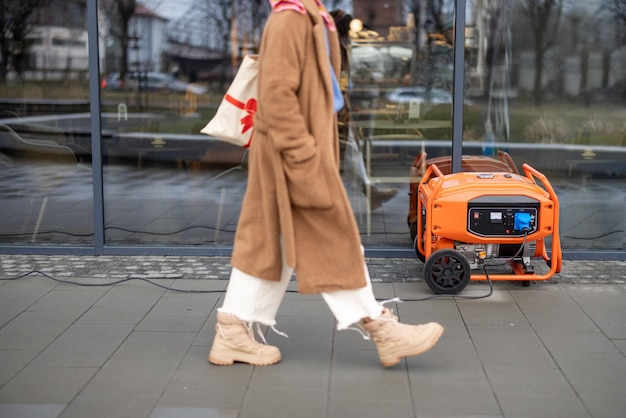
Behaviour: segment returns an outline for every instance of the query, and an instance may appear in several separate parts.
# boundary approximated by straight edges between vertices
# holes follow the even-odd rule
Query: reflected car
[[[398,104],[407,104],[416,99],[421,103],[444,104],[452,104],[453,97],[450,91],[438,88],[429,88],[414,86],[412,87],[400,87],[393,90],[386,95],[386,99],[391,103]],[[465,104],[471,104],[469,100],[465,99]]]
[[[440,104],[443,103],[452,103],[452,96],[450,92],[437,88],[428,89],[423,87],[401,87],[393,90],[386,95],[387,100],[393,103],[408,103],[416,98],[421,102],[428,102]]]
[[[188,83],[181,81],[169,74],[157,72],[149,72],[143,73],[129,72],[127,76],[128,87],[133,89],[139,87],[146,91],[162,91],[178,93],[184,93],[188,91],[197,94],[204,94],[208,90],[204,86],[193,83]],[[116,91],[121,90],[123,86],[123,82],[119,73],[113,73],[102,79],[101,86],[102,90]]]

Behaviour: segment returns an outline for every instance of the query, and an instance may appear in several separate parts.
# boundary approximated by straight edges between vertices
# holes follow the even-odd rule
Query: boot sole
[[[274,357],[268,359],[260,360],[252,356],[221,356],[218,354],[212,352],[209,354],[208,361],[212,364],[222,366],[231,365],[237,362],[245,363],[256,366],[265,366],[275,364],[281,360],[281,355],[279,354]]]
[[[214,340],[213,345],[209,353],[208,360],[211,364],[224,366],[231,365],[235,362],[245,363],[256,366],[264,366],[276,363],[281,360],[281,352],[275,347],[269,352],[263,354],[243,351],[235,345],[229,345],[227,341],[222,338],[218,332]]]
[[[444,327],[440,325],[430,337],[430,338],[420,345],[415,347],[411,347],[404,349],[399,349],[388,354],[383,357],[379,357],[381,362],[384,367],[390,367],[399,363],[404,357],[420,355],[431,349],[438,342],[444,331]]]

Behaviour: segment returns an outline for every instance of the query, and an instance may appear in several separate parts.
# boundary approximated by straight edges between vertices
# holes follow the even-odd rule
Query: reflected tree
[[[603,0],[601,9],[604,13],[615,21],[616,30],[615,34],[616,38],[616,44],[621,45],[626,44],[626,0]]]
[[[610,19],[614,24],[615,29],[614,33],[614,49],[622,48],[626,43],[626,0],[603,0],[600,9],[603,15]],[[618,81],[620,85],[622,98],[626,98],[626,79],[623,74]],[[610,68],[611,53],[613,49],[613,47],[609,47],[605,52],[604,60],[610,62],[604,65],[605,69]],[[605,70],[604,80],[608,78],[608,71]],[[607,84],[603,80],[603,85]]]
[[[197,17],[206,23],[207,32],[204,40],[209,47],[217,47],[221,52],[221,73],[220,82],[222,90],[232,78],[233,71],[237,66],[243,54],[257,52],[263,27],[270,11],[268,0],[204,0],[199,5]]]
[[[477,0],[473,9],[474,13],[473,19],[476,23],[478,35],[478,54],[476,62],[476,71],[484,97],[488,100],[485,112],[485,138],[488,143],[496,141],[509,141],[510,137],[509,100],[510,95],[511,51],[511,34],[510,30],[511,14],[510,2],[503,0]]]
[[[434,81],[433,77],[438,73],[434,67],[436,60],[446,63],[451,60],[451,46],[453,42],[453,32],[454,0],[409,0],[406,5],[408,12],[414,15],[416,24],[415,31],[413,35],[414,43],[413,61],[411,67],[410,84],[414,85],[421,84],[431,86]]]
[[[6,83],[9,70],[15,71],[18,80],[22,81],[24,72],[27,66],[29,51],[32,41],[28,36],[31,32],[34,25],[33,15],[39,7],[45,4],[45,0],[0,0],[0,63],[0,82]]]
[[[238,22],[237,31],[239,48],[249,52],[258,52],[261,37],[265,22],[269,15],[270,11],[269,2],[266,0],[239,0],[239,12],[236,17]]]
[[[499,53],[503,46],[503,44],[506,40],[506,30],[508,27],[508,22],[505,18],[508,8],[509,2],[502,0],[488,0],[481,2],[483,18],[485,22],[486,42],[486,48],[484,60],[486,65],[486,78],[484,86],[484,93],[486,97],[492,87],[492,83],[494,68],[498,59]]]
[[[125,81],[129,68],[129,49],[131,38],[129,31],[129,23],[135,13],[137,2],[136,0],[101,0],[100,5],[106,16],[109,21],[110,27],[110,33],[115,39],[118,42],[121,54],[120,57],[119,70],[121,79]]]
[[[226,70],[229,66],[231,44],[231,26],[236,15],[236,9],[235,2],[230,0],[204,0],[204,11],[206,15],[206,22],[210,22],[210,26],[215,35],[221,40],[220,44],[222,52],[222,64],[221,66],[222,70],[220,83],[222,90],[230,77]]]
[[[554,44],[559,28],[560,21],[562,14],[563,6],[566,0],[520,0],[521,6],[521,11],[528,19],[530,26],[530,31],[533,38],[533,45],[535,56],[535,70],[533,92],[533,99],[536,105],[540,105],[543,99],[542,82],[544,67],[545,54]]]

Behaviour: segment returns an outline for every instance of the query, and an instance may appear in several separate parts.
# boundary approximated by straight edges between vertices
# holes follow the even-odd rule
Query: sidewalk
[[[227,257],[81,257],[0,255],[0,279],[12,278],[36,269],[57,278],[94,286],[59,283],[37,273],[18,280],[0,280],[0,418],[106,417],[153,418],[242,418],[517,417],[623,417],[626,406],[626,262],[588,261],[564,261],[563,271],[551,280],[524,287],[514,282],[495,282],[493,295],[483,299],[465,300],[451,298],[390,304],[407,324],[436,320],[447,328],[442,339],[432,351],[387,369],[380,366],[374,344],[349,331],[335,332],[333,318],[320,297],[298,295],[293,282],[279,312],[277,328],[290,336],[286,339],[270,332],[267,341],[280,347],[284,359],[274,366],[257,367],[241,364],[224,367],[209,365],[207,356],[214,334],[216,308],[220,306],[229,272]],[[433,295],[421,279],[422,263],[407,259],[368,259],[377,298],[415,299]],[[110,286],[104,284],[130,277],[149,278],[160,286],[217,293],[187,293],[168,290],[144,281],[132,280]],[[462,296],[487,295],[488,283],[470,282]]]

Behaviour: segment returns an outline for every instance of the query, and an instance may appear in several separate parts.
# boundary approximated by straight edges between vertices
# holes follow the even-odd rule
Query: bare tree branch
[[[33,28],[33,22],[31,18],[34,12],[41,6],[45,4],[45,0],[0,0],[0,57],[2,65],[0,65],[0,81],[6,82],[8,71],[11,66],[21,79],[25,68],[31,41],[27,38]]]

